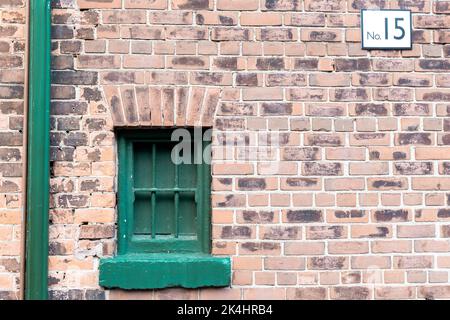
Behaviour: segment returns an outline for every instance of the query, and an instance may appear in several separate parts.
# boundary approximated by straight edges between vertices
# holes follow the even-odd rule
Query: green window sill
[[[113,258],[103,259],[100,262],[100,285],[107,288],[136,289],[159,289],[171,287],[196,288],[205,287],[225,287],[230,285],[231,273],[231,266],[229,257],[217,257],[209,255],[199,254],[130,254],[126,255],[120,255]]]

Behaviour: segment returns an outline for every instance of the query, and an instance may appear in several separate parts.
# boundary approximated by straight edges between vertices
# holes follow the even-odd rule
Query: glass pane
[[[138,192],[130,191],[134,193],[135,198],[134,205],[134,222],[133,231],[134,235],[152,236],[153,230],[155,238],[175,238],[177,230],[180,237],[191,237],[197,235],[198,208],[195,199],[195,192],[185,190],[178,193],[178,212],[175,211],[175,187],[182,189],[194,189],[198,187],[198,170],[202,167],[194,163],[192,159],[190,164],[181,164],[176,168],[176,164],[172,162],[172,149],[178,142],[165,141],[133,141],[133,165],[134,189],[154,189],[155,205],[154,212],[152,208],[152,199],[150,190]],[[175,175],[178,171],[178,179]]]
[[[134,143],[134,174],[135,188],[150,188],[152,181],[152,144],[148,143]]]
[[[197,166],[193,164],[182,164],[180,165],[179,166],[179,186],[182,188],[193,188],[197,187],[197,170]]]
[[[136,195],[134,206],[134,234],[139,235],[151,235],[151,198],[148,196]]]
[[[171,152],[174,145],[173,143],[159,143],[156,147],[156,188],[174,188],[175,178],[175,166],[171,159]]]
[[[179,236],[191,236],[196,235],[196,227],[197,211],[197,207],[195,201],[194,194],[190,193],[184,193],[180,194],[179,207]]]
[[[175,236],[175,218],[174,199],[174,195],[172,191],[167,193],[158,193],[156,199],[156,209],[155,226],[156,236]]]

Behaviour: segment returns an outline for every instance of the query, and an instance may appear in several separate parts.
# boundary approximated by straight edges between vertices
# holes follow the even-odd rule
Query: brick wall
[[[25,32],[26,2],[21,0],[1,0],[0,5],[0,300],[7,299],[17,299],[19,295],[20,243],[22,204],[21,194],[22,190],[22,169],[23,141],[22,130],[23,126],[24,70]]]
[[[450,298],[449,274],[450,268],[450,57],[450,2],[422,0],[313,0],[54,0],[53,5],[53,61],[51,157],[50,297],[55,299],[178,298],[368,299],[375,298]],[[116,156],[114,126],[212,126],[214,130],[213,157],[213,254],[231,256],[233,265],[232,288],[192,290],[175,289],[136,292],[104,291],[98,285],[98,258],[114,255],[116,238]],[[8,193],[2,203],[0,226],[0,255],[18,255],[11,224],[18,224],[18,173],[10,167],[20,160],[20,123],[22,88],[14,83],[24,79],[16,70],[22,68],[23,48],[21,25],[24,19],[8,12],[21,10],[19,1],[10,1],[6,7],[2,4],[1,48],[0,67],[13,70],[1,73],[0,97],[2,117],[1,146],[11,144],[2,159],[2,192]],[[410,8],[414,14],[413,49],[408,51],[364,51],[360,49],[359,12],[360,8]],[[0,289],[9,284],[8,291],[14,291],[14,273],[4,275],[0,267]],[[15,272],[17,260],[7,260],[6,269]],[[231,153],[223,147],[224,141],[232,142]]]

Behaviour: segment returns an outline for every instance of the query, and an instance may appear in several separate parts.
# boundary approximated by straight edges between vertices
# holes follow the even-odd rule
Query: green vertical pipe
[[[27,216],[26,239],[26,264],[25,287],[25,299],[43,300],[48,298],[48,226],[49,196],[50,110],[50,84],[51,80],[50,69],[51,41],[51,9],[50,0],[29,0],[30,19],[29,24],[29,74],[28,139],[27,152],[28,156],[27,177],[27,199],[26,208]]]

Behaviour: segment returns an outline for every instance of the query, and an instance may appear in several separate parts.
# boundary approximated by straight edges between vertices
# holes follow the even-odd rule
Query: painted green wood
[[[201,166],[202,178],[202,183],[201,185],[203,189],[201,193],[203,195],[208,195],[206,196],[202,196],[199,200],[202,204],[202,211],[208,211],[208,214],[203,215],[198,218],[200,221],[199,225],[201,225],[202,231],[200,235],[200,241],[202,245],[203,252],[211,252],[211,216],[210,212],[211,204],[211,196],[210,198],[211,190],[211,169],[208,163],[203,162]],[[203,144],[203,149],[205,146]]]
[[[118,256],[114,258],[101,260],[100,265],[100,285],[109,288],[136,289],[158,289],[170,287],[198,288],[203,287],[225,287],[230,285],[231,275],[231,268],[230,259],[226,257],[215,257],[207,255],[201,255],[190,254],[186,255],[166,254],[155,254],[153,255],[130,255]]]
[[[187,164],[175,165],[171,160],[171,151],[177,142],[170,141],[172,130],[125,130],[118,132],[119,140],[119,222],[119,254],[133,253],[184,252],[199,252],[208,253],[210,249],[210,183],[211,177],[209,164]],[[202,151],[206,145],[206,141],[200,146]]]
[[[124,137],[118,134],[118,156],[119,160],[118,185],[118,208],[119,212],[125,213],[127,209],[130,204],[127,200],[128,198],[125,196],[129,187],[129,168],[127,168],[127,145],[126,141]],[[126,253],[128,249],[128,235],[133,233],[133,220],[129,220],[133,217],[129,217],[125,214],[121,214],[123,215],[119,215],[118,228],[119,237],[118,238],[118,254],[122,255]]]
[[[28,140],[27,151],[28,155],[27,178],[27,200],[26,207],[27,217],[26,240],[26,262],[25,299],[43,300],[48,298],[48,224],[49,198],[49,162],[50,120],[50,70],[51,36],[50,0],[30,0],[29,38],[29,91]]]
[[[153,289],[171,287],[195,288],[213,286],[230,286],[231,267],[229,258],[211,256],[211,239],[210,202],[211,174],[209,164],[175,165],[170,158],[171,149],[176,143],[170,141],[172,130],[126,130],[118,132],[119,168],[119,242],[118,255],[113,258],[100,260],[100,285],[107,287],[116,287],[126,289]],[[209,142],[202,142],[199,147],[202,152]]]

